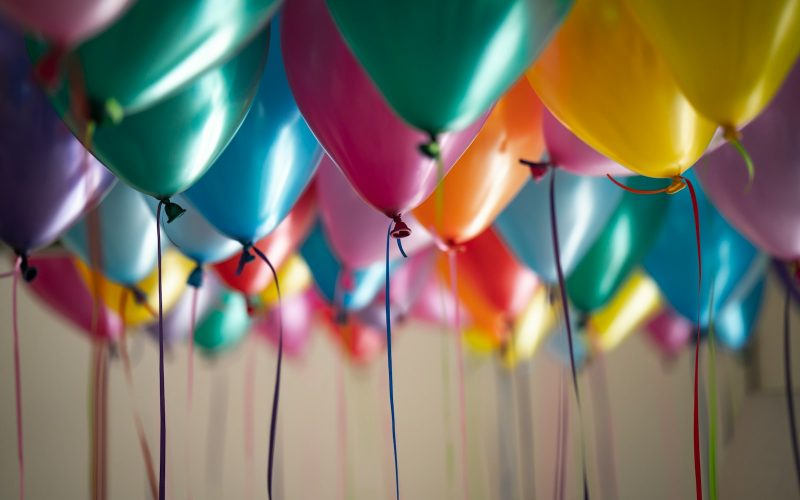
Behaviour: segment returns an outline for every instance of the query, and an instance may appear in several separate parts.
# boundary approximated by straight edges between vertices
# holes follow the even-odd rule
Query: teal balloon
[[[156,266],[158,249],[155,217],[142,194],[121,183],[117,183],[97,208],[69,229],[62,237],[61,241],[67,249],[89,266],[92,261],[92,255],[87,218],[94,216],[99,218],[99,268],[104,276],[117,283],[132,286],[146,277]]]
[[[194,333],[194,344],[208,354],[219,354],[236,346],[246,335],[250,327],[250,318],[247,307],[247,302],[244,296],[235,292],[228,291],[224,293],[206,316],[200,322]]]
[[[322,150],[297,107],[285,76],[280,46],[279,28],[275,27],[272,34],[268,59],[252,108],[236,135],[208,172],[185,195],[209,221],[224,234],[245,244],[255,242],[273,231],[286,216],[305,189],[313,176],[322,155]]]
[[[762,278],[745,297],[738,300],[730,300],[714,319],[714,335],[717,342],[727,348],[733,350],[740,350],[747,345],[752,336],[754,329],[763,301],[765,282],[762,275]]]
[[[430,133],[463,129],[476,120],[513,84],[534,61],[563,20],[572,4],[572,0],[327,0],[328,7],[340,31],[354,54],[397,114],[416,127]]]
[[[81,74],[82,86],[97,120],[117,119],[142,110],[174,93],[206,71],[221,64],[233,56],[263,28],[279,4],[279,0],[137,0],[125,14],[106,30],[82,44],[61,58],[63,70],[62,85],[55,95],[57,106],[62,113],[72,108],[74,103],[70,102],[70,73]],[[32,41],[29,45],[32,57],[36,63],[54,49],[43,42]]]
[[[556,270],[551,232],[549,184],[551,175],[556,175],[555,186],[556,209],[562,267],[565,275],[569,276],[600,234],[616,208],[623,192],[606,178],[579,176],[557,169],[552,169],[538,182],[529,181],[495,221],[495,226],[516,257],[535,272],[544,282],[553,283],[558,280]]]
[[[91,144],[91,150],[97,158],[121,179],[140,191],[162,200],[187,189],[205,173],[236,132],[245,116],[255,94],[268,49],[268,32],[264,31],[238,54],[226,63],[207,72],[179,92],[151,107],[128,117],[118,125],[98,126]],[[72,129],[80,138],[80,129]]]

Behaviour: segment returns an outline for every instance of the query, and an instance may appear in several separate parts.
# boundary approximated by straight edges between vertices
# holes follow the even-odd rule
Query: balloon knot
[[[34,75],[47,92],[52,93],[58,85],[61,79],[61,74],[62,66],[67,50],[64,45],[56,44],[51,47],[39,61],[33,69]]]
[[[20,270],[21,276],[23,280],[30,283],[35,279],[38,273],[38,269],[30,265],[27,254],[23,253],[18,253],[20,260]]]
[[[539,162],[527,160],[520,158],[519,163],[529,168],[531,175],[535,182],[539,182],[546,174],[548,170],[555,167],[552,163],[548,162]]]
[[[577,319],[577,324],[578,328],[582,330],[586,328],[589,322],[590,316],[584,313],[579,315]]]
[[[137,305],[142,305],[146,304],[147,300],[146,294],[139,288],[135,286],[130,286],[129,289],[133,296],[134,300]]]
[[[441,148],[438,142],[438,138],[436,134],[431,133],[429,136],[429,141],[425,143],[420,144],[418,148],[421,154],[431,159],[438,160],[441,154]]]
[[[722,127],[723,129],[723,136],[726,141],[731,142],[737,142],[741,140],[742,136],[741,132],[731,125],[726,125]]]
[[[192,271],[188,277],[187,282],[188,285],[194,288],[200,288],[202,285],[204,276],[204,272],[202,266],[198,263]]]
[[[164,210],[167,217],[167,224],[172,222],[184,214],[186,210],[179,205],[169,200],[169,198],[165,198],[160,201],[164,204]]]
[[[348,321],[348,315],[347,311],[341,308],[339,308],[335,311],[333,321],[338,326],[343,326],[347,325]]]
[[[411,235],[411,230],[408,225],[404,222],[399,214],[392,216],[394,222],[394,226],[391,231],[391,236],[395,238],[405,238]]]
[[[685,178],[679,175],[673,177],[671,184],[667,187],[665,192],[668,194],[675,194],[683,190],[687,186]]]
[[[245,265],[254,260],[255,258],[251,251],[252,243],[245,243],[243,247],[237,267],[236,274],[237,276],[241,274],[243,270]]]

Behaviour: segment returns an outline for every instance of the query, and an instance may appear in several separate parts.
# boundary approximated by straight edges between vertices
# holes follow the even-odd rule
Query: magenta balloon
[[[693,333],[693,324],[688,320],[671,310],[665,308],[647,324],[645,329],[650,339],[658,348],[662,352],[669,355],[674,355],[678,353],[689,343]]]
[[[296,357],[302,354],[310,337],[315,315],[322,302],[313,289],[284,300],[282,304],[283,328],[283,344],[284,352],[289,356]],[[276,347],[278,342],[278,318],[277,311],[273,308],[255,322],[255,329],[259,336],[267,340]]]
[[[347,179],[326,154],[320,164],[316,180],[316,191],[324,229],[333,251],[345,267],[352,269],[360,269],[385,259],[385,240],[380,236],[386,231],[387,223],[386,217],[364,201],[354,190]],[[405,216],[405,222],[412,228],[412,235],[402,241],[404,249],[409,256],[434,242],[426,230],[409,216]],[[390,250],[392,259],[401,257],[397,246],[391,245]]]
[[[543,114],[543,133],[550,162],[563,169],[575,174],[591,176],[604,176],[608,174],[616,176],[626,176],[634,173],[598,152],[580,139],[556,119],[546,108]]]
[[[30,258],[30,264],[38,269],[37,278],[28,284],[34,295],[93,339],[117,339],[122,333],[123,323],[117,314],[105,306],[102,300],[98,300],[96,305],[91,293],[85,284],[73,262],[73,257],[64,251],[57,253],[46,253]],[[94,307],[98,307],[98,320],[93,332],[92,323]]]
[[[281,21],[281,41],[287,77],[298,106],[321,145],[342,170],[358,193],[377,210],[389,216],[405,213],[418,205],[431,194],[437,183],[437,169],[434,161],[422,155],[418,150],[419,145],[429,140],[425,134],[409,126],[394,114],[346,46],[331,19],[324,0],[291,0],[286,2]],[[485,116],[463,131],[443,135],[439,138],[445,172],[450,168],[472,141],[485,120]]]
[[[752,184],[748,190],[748,175],[736,150],[729,144],[724,145],[700,161],[695,169],[705,192],[727,220],[747,238],[761,249],[775,257],[786,260],[800,258],[800,64],[797,64],[770,105],[753,121],[743,129],[743,144],[752,157],[756,169]]]

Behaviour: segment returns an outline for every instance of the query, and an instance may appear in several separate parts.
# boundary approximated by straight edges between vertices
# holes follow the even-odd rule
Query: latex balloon
[[[800,63],[791,72],[784,86],[770,106],[744,129],[743,144],[752,157],[758,169],[750,185],[747,173],[743,169],[731,167],[741,161],[732,145],[725,145],[708,155],[697,167],[697,175],[710,199],[728,221],[759,248],[776,257],[787,260],[792,260],[800,257],[800,199],[797,195],[796,186],[800,184],[800,80]]]
[[[764,279],[762,278],[752,289],[748,295],[740,300],[730,300],[714,319],[714,338],[722,345],[731,350],[740,350],[747,344],[753,335],[756,322],[762,305],[764,292]]]
[[[268,46],[268,31],[256,37],[237,54],[225,63],[210,70],[177,92],[153,106],[131,115],[117,125],[96,127],[91,142],[91,149],[97,158],[120,178],[138,190],[159,199],[164,199],[185,190],[204,174],[237,131],[253,99],[266,57]],[[84,138],[83,126],[75,121],[69,121],[74,133]],[[121,56],[116,54],[113,60],[118,60]]]
[[[591,353],[591,347],[586,332],[577,328],[577,325],[573,326],[572,356],[571,355],[567,333],[563,323],[561,323],[558,330],[550,335],[547,347],[549,353],[562,363],[568,367],[574,362],[576,369],[580,370],[588,360]]]
[[[364,267],[385,259],[385,234],[387,226],[386,217],[364,201],[353,188],[343,174],[327,155],[321,161],[315,184],[320,210],[321,219],[326,236],[334,253],[344,266],[353,269]],[[430,234],[412,217],[406,217],[405,221],[412,229],[411,235],[403,240],[403,247],[407,255],[412,255],[421,249],[431,245],[433,241]],[[390,259],[402,258],[396,245],[391,245]]]
[[[506,366],[511,367],[522,361],[532,358],[555,325],[556,316],[554,309],[551,305],[548,291],[546,287],[539,287],[535,292],[530,302],[515,320],[511,336],[508,343],[503,348],[503,361]]]
[[[417,151],[418,145],[428,140],[425,135],[409,126],[394,114],[342,40],[322,0],[290,0],[286,5],[282,14],[281,41],[288,80],[301,111],[318,140],[363,198],[376,209],[390,217],[404,213],[421,203],[434,189],[441,175],[445,174],[473,139],[482,124],[481,120],[461,133],[442,135],[439,140],[443,171],[437,174],[436,162]]]
[[[649,177],[672,177],[690,168],[703,153],[712,137],[716,126],[697,113],[682,93],[665,61],[646,39],[622,0],[578,0],[568,19],[527,75],[545,105],[582,140],[609,158],[636,172]],[[705,60],[705,68],[714,60]]]
[[[64,234],[61,240],[65,247],[81,259],[84,263],[99,269],[104,276],[114,282],[125,285],[133,285],[146,277],[156,267],[158,250],[156,220],[142,195],[123,183],[118,183],[98,207]],[[93,263],[92,254],[93,237],[90,230],[92,217],[97,217],[97,261]]]
[[[566,127],[557,120],[548,109],[543,110],[542,127],[548,158],[548,162],[571,173],[580,175],[603,176],[610,175],[619,176],[631,175],[632,172],[598,152],[580,139]]]
[[[659,312],[662,304],[660,292],[656,283],[642,272],[638,271],[631,275],[606,306],[599,311],[591,315],[588,321],[587,329],[590,341],[594,348],[607,352],[615,347],[631,334],[637,331]]]
[[[300,199],[289,214],[270,235],[253,244],[268,257],[274,266],[279,269],[287,258],[297,249],[307,236],[313,225],[316,218],[316,207],[315,194],[313,190],[308,190]],[[214,270],[222,279],[227,286],[248,296],[256,295],[260,293],[274,280],[270,269],[262,260],[256,259],[244,266],[239,273],[240,255],[235,255],[230,258],[214,265]]]
[[[698,277],[695,229],[692,220],[692,208],[689,192],[668,196],[669,204],[667,215],[659,236],[644,262],[645,269],[656,282],[667,300],[679,314],[694,321],[698,319]],[[755,263],[758,252],[750,243],[730,226],[716,210],[696,183],[701,236],[703,275],[700,301],[701,307],[700,324],[703,328],[708,324],[711,290],[714,289],[714,311],[718,312],[741,277]],[[689,174],[690,180],[695,176]]]
[[[694,327],[691,321],[679,315],[667,307],[664,307],[661,312],[650,319],[645,328],[649,338],[656,347],[666,355],[673,356],[681,352],[690,342],[692,338]]]
[[[301,257],[295,254],[289,257],[277,271],[279,284],[280,283],[282,299],[287,300],[297,295],[303,294],[310,289],[312,282],[311,272],[306,263]],[[278,300],[277,289],[273,280],[267,287],[258,295],[262,306],[271,307],[277,304]]]
[[[250,327],[250,318],[248,312],[246,300],[244,296],[235,292],[228,291],[223,293],[221,297],[208,314],[198,326],[194,336],[195,345],[209,355],[217,355],[229,350],[237,345],[246,335]]]
[[[487,228],[519,191],[530,177],[529,171],[518,163],[519,158],[539,159],[543,151],[543,140],[541,126],[542,105],[524,78],[518,81],[496,105],[476,138],[448,175],[442,180],[441,193],[434,191],[413,213],[420,223],[435,234],[439,240],[450,246],[463,243],[475,237]]]
[[[392,312],[396,312],[403,318],[409,314],[426,285],[436,278],[435,267],[437,256],[437,250],[433,247],[428,248],[408,257],[392,276],[390,295]],[[380,293],[376,301],[382,310],[385,302],[385,293]]]
[[[353,314],[343,317],[329,307],[325,316],[334,341],[341,347],[348,359],[359,365],[365,365],[381,355],[385,347],[385,333],[377,330],[360,322]]]
[[[93,340],[115,340],[121,335],[123,324],[118,315],[109,307],[100,302],[95,306],[95,301],[89,287],[85,283],[73,262],[74,258],[66,252],[48,252],[30,259],[31,264],[38,269],[37,279],[30,282],[29,285],[34,294],[38,298]]]
[[[175,305],[163,317],[163,337],[166,345],[172,345],[186,340],[192,334],[193,308],[194,295],[197,294],[196,310],[194,312],[194,323],[195,329],[206,316],[215,303],[219,300],[224,288],[218,279],[212,274],[203,283],[200,287],[186,287]],[[158,318],[146,325],[146,332],[157,342],[160,334]]]
[[[308,291],[287,298],[282,305],[283,350],[286,355],[292,357],[302,356],[310,338],[314,320],[320,301],[313,290]],[[273,308],[255,322],[254,327],[259,336],[267,340],[277,348],[279,337],[277,309]]]
[[[735,134],[735,128],[754,118],[772,98],[800,53],[800,5],[794,0],[772,0],[759,2],[757,10],[746,0],[696,2],[691,0],[627,0],[645,34],[667,61],[682,90],[695,108],[712,121],[725,127]]]
[[[101,121],[115,120],[144,109],[174,93],[206,71],[224,64],[262,29],[279,3],[275,0],[172,0],[166,3],[159,0],[137,0],[125,14],[108,29],[60,58],[66,78],[54,96],[56,105],[62,113],[77,108],[82,97],[88,100],[94,118]],[[58,49],[39,42],[30,44],[33,60],[39,61]],[[226,93],[222,82],[206,83],[205,94],[215,87],[221,96]],[[81,10],[74,2],[68,2],[70,12]],[[177,133],[175,117],[167,123],[173,125],[172,135]],[[75,72],[79,75],[80,90],[73,81]],[[264,50],[266,41],[260,40]]]
[[[473,122],[501,96],[534,60],[553,34],[571,7],[573,0],[498,0],[490,2],[475,0],[451,0],[432,2],[421,0],[400,3],[388,0],[365,3],[349,0],[327,0],[331,13],[348,44],[387,100],[400,116],[416,127],[432,134],[447,130],[460,130]]]
[[[408,314],[416,320],[437,326],[450,327],[454,324],[457,297],[453,295],[449,285],[445,283],[435,275],[431,275],[424,283],[423,287]],[[473,321],[469,316],[467,309],[464,305],[459,305],[458,310],[460,314],[459,319],[460,324],[467,325]],[[393,282],[392,291],[396,287]]]
[[[467,328],[463,333],[463,342],[466,350],[471,353],[476,355],[483,356],[489,355],[495,352],[500,348],[501,344],[500,340],[496,338],[493,334],[488,334],[480,329],[480,327],[473,326]]]
[[[142,280],[130,286],[123,286],[110,281],[97,272],[93,271],[78,259],[73,260],[83,281],[89,289],[94,291],[94,295],[99,297],[106,306],[117,313],[124,321],[126,325],[133,327],[150,323],[157,318],[159,305],[158,288],[158,269],[154,269],[149,275]],[[163,312],[167,314],[178,301],[186,287],[187,278],[193,268],[193,264],[176,250],[170,249],[165,252],[162,258],[162,293]]]
[[[259,88],[250,111],[233,139],[211,168],[186,194],[202,214],[224,234],[244,244],[251,243],[271,233],[287,215],[310,181],[322,155],[321,148],[309,129],[295,103],[285,75],[277,28],[271,34],[270,49]]]
[[[89,208],[97,204],[114,182],[113,176],[94,160],[71,134],[51,108],[44,95],[31,80],[29,64],[21,35],[0,20],[0,95],[0,239],[19,253],[26,253],[51,244]]]
[[[539,183],[529,182],[518,195],[498,217],[494,225],[516,257],[533,270],[543,281],[552,283],[557,281],[551,231],[549,188],[549,175],[556,175],[555,197],[561,260],[564,273],[568,276],[590,248],[608,222],[622,196],[622,190],[613,185],[608,179],[578,176],[555,169],[550,169]]]
[[[656,240],[667,213],[668,201],[667,196],[648,196],[626,192],[605,227],[567,279],[566,283],[568,295],[576,309],[586,312],[601,308],[613,297],[628,278],[634,267],[638,266]],[[645,190],[654,188],[652,179],[633,177],[626,180],[625,184],[632,188]]]

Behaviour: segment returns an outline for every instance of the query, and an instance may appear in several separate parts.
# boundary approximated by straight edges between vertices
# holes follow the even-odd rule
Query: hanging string
[[[88,398],[88,406],[90,433],[90,442],[89,444],[91,457],[90,462],[91,462],[89,474],[91,497],[92,500],[99,500],[99,451],[98,424],[99,424],[97,399],[98,399],[98,365],[99,349],[97,343],[93,341],[92,348],[93,369],[90,371],[88,381],[89,385]]]
[[[255,449],[254,445],[255,441],[254,419],[255,409],[255,398],[256,352],[254,348],[248,350],[245,369],[244,406],[244,439],[246,471],[246,493],[245,497],[249,499],[253,497],[253,484],[255,476]]]
[[[595,359],[596,377],[592,378],[596,384],[595,390],[590,391],[593,397],[593,407],[597,409],[596,421],[598,430],[597,435],[602,444],[598,446],[597,461],[600,468],[605,470],[603,474],[604,498],[619,498],[614,444],[615,440],[614,422],[610,406],[610,395],[608,384],[605,356],[600,355]]]
[[[16,272],[16,270],[12,269],[11,271],[0,273],[0,279],[8,278],[13,276]]]
[[[160,412],[159,471],[159,500],[166,500],[166,414],[165,391],[164,358],[163,306],[162,273],[161,236],[161,211],[165,204],[164,200],[160,200],[157,207],[156,219],[157,241],[158,289],[158,297],[159,307],[158,311],[159,337],[159,390]]]
[[[396,425],[394,398],[394,387],[393,374],[392,351],[391,320],[390,291],[390,242],[395,224],[393,220],[389,225],[387,233],[386,242],[385,281],[385,308],[387,353],[389,396],[391,419],[392,438],[395,474],[395,487],[396,499],[399,500],[400,496],[399,491],[399,472],[397,448]]]
[[[784,372],[790,435],[795,468],[796,478],[800,488],[800,447],[798,444],[798,437],[795,411],[791,355],[790,332],[790,299],[791,295],[789,286],[786,287],[784,306]]]
[[[464,498],[468,500],[470,496],[468,477],[468,470],[467,449],[468,445],[466,421],[465,374],[464,365],[464,354],[463,341],[460,322],[460,313],[459,300],[454,300],[454,314],[453,325],[456,341],[458,378],[459,388],[459,421],[461,437],[461,455],[462,477]],[[457,249],[449,249],[448,256],[451,284],[451,293],[454,298],[458,297],[457,267],[456,256]]]
[[[446,396],[442,398],[443,410],[443,427],[445,430],[445,460],[446,466],[448,499],[453,488],[454,472],[454,445],[450,428],[451,414],[449,397],[447,397],[450,393],[450,347],[447,341],[446,329],[441,335],[442,371],[442,386]],[[445,296],[445,289],[442,284],[439,288],[440,307],[442,312],[442,318],[447,318],[447,310]]]
[[[710,500],[717,500],[716,450],[717,452],[717,395],[715,342],[714,319],[714,289],[713,285],[711,289],[710,306],[710,315],[708,333],[708,349],[707,353],[709,361],[709,373],[708,384],[709,392],[708,396],[709,402],[709,424],[708,447],[708,466],[709,496]]]
[[[208,411],[209,416],[206,440],[206,491],[210,492],[207,498],[224,498],[222,491],[222,479],[224,475],[224,446],[226,439],[229,391],[227,370],[217,370],[214,377]]]
[[[527,361],[520,368],[525,371],[521,375],[519,382],[516,386],[517,390],[518,408],[518,426],[520,435],[522,468],[523,472],[522,477],[524,481],[522,492],[523,498],[530,499],[535,498],[535,452],[533,426],[533,414],[531,410],[531,393],[530,380],[531,362]],[[519,373],[518,369],[514,374],[515,378]]]
[[[90,385],[92,389],[92,472],[92,497],[97,500],[104,500],[107,495],[107,406],[107,375],[106,346],[99,341],[95,341],[93,348],[94,369],[90,377]]]
[[[192,290],[190,316],[189,344],[188,348],[187,379],[187,402],[186,431],[189,436],[191,433],[193,406],[194,370],[194,348],[197,312],[200,282],[191,284]],[[192,448],[192,440],[187,437],[185,448],[186,458],[187,478],[189,478],[187,488],[187,498],[191,500],[193,497],[191,476]],[[202,268],[197,267],[195,271]]]
[[[23,268],[23,256],[18,255],[15,261],[14,272],[12,276],[12,322],[15,398],[17,442],[18,473],[19,491],[19,499],[24,500],[25,496],[25,480],[23,430],[22,401],[22,394],[20,362],[19,328],[18,325],[18,306],[17,291],[20,274],[24,272]]]
[[[752,158],[743,145],[741,141],[741,133],[732,126],[725,126],[723,129],[723,136],[736,150],[745,162],[748,174],[748,182],[745,189],[746,193],[750,188],[754,179],[754,164]]]
[[[557,437],[556,464],[554,484],[554,498],[560,500],[564,500],[566,457],[566,429],[568,420],[564,382],[564,373],[560,370],[559,377],[558,394],[559,396],[557,426]]]
[[[348,451],[347,446],[348,442],[347,433],[347,406],[345,388],[344,361],[344,357],[341,357],[338,365],[337,374],[337,416],[338,424],[339,444],[341,452],[340,463],[340,490],[341,500],[346,500],[348,491]]]

